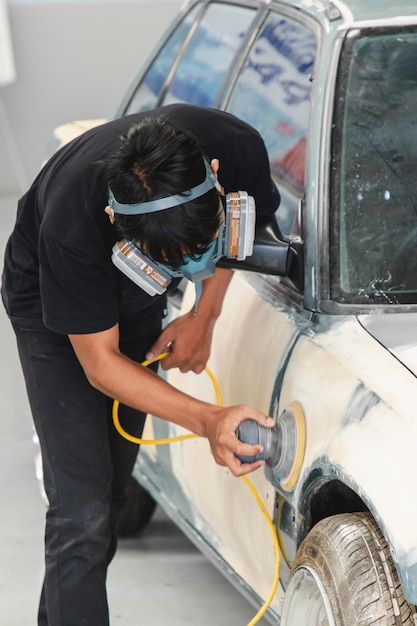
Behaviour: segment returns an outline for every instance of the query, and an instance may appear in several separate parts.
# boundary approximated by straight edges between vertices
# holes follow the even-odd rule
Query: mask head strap
[[[210,164],[204,159],[206,174],[204,181],[188,191],[182,193],[159,199],[136,204],[123,204],[118,202],[115,198],[111,189],[109,189],[109,194],[108,203],[113,212],[126,215],[133,215],[144,214],[172,208],[200,197],[206,193],[211,189],[219,185],[216,177],[211,168]]]

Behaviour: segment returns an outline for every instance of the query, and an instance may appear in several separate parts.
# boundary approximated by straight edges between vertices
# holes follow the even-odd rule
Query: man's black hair
[[[193,137],[160,116],[156,118],[149,117],[131,127],[126,137],[122,137],[122,144],[116,153],[104,161],[108,184],[119,203],[133,204],[148,201],[186,192],[203,181],[206,174],[202,149]],[[219,193],[214,187],[201,197],[188,202],[184,195],[184,203],[175,207],[147,214],[128,216],[120,214],[115,214],[115,223],[121,238],[136,241],[153,260],[177,267],[184,263],[184,254],[190,254],[194,259],[204,252],[214,238],[219,227]]]

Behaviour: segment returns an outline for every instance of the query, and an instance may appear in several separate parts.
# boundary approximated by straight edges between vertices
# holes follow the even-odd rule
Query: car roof
[[[268,2],[267,0],[259,0],[259,6],[267,4],[278,6],[286,5],[301,9],[310,14],[320,21],[332,22],[341,20],[346,24],[352,25],[354,23],[370,22],[392,23],[392,20],[408,23],[417,23],[417,15],[416,0],[397,0],[397,3],[390,0],[285,0]]]
[[[417,15],[416,4],[415,0],[402,0],[395,2],[391,0],[347,0],[343,2],[334,2],[335,5],[345,5],[352,13],[355,21],[368,20],[392,19],[404,17],[412,17],[416,19]]]

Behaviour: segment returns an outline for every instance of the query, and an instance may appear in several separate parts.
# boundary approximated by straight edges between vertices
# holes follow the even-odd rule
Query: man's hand
[[[170,323],[163,331],[158,339],[147,353],[146,358],[150,360],[162,353],[168,352],[169,356],[164,359],[161,364],[163,369],[167,370],[178,366],[181,372],[193,371],[200,374],[206,366],[210,353],[212,337],[215,323],[221,312],[224,297],[233,274],[231,270],[217,267],[215,275],[203,281],[201,297],[196,312],[194,309]]]
[[[240,476],[247,474],[256,470],[264,464],[264,461],[256,461],[253,463],[243,463],[238,459],[236,455],[254,456],[262,451],[262,445],[257,444],[253,445],[240,442],[236,434],[237,429],[240,423],[248,419],[252,419],[258,422],[261,426],[272,427],[276,424],[274,419],[246,406],[236,406],[232,407],[223,407],[217,416],[215,421],[209,422],[206,426],[206,435],[209,440],[211,448],[215,461],[220,465],[227,466],[234,476]]]
[[[146,358],[151,359],[164,352],[168,352],[168,356],[161,362],[161,367],[166,370],[177,367],[182,372],[186,372],[191,370],[197,373],[202,372],[206,366],[210,353],[212,335],[215,321],[207,322],[195,317],[193,311],[190,312],[176,319],[166,327],[148,353]]]

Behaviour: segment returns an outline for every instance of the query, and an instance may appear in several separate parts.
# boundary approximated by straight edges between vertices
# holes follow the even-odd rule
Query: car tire
[[[322,520],[315,525],[302,543],[297,553],[284,599],[281,621],[281,626],[380,626],[414,626],[414,608],[405,601],[399,579],[386,542],[375,521],[369,513],[351,513],[336,515]]]
[[[122,510],[118,526],[118,535],[121,537],[128,537],[136,534],[144,529],[151,519],[156,507],[156,502],[148,492],[131,476],[128,483],[126,492],[127,500]]]

